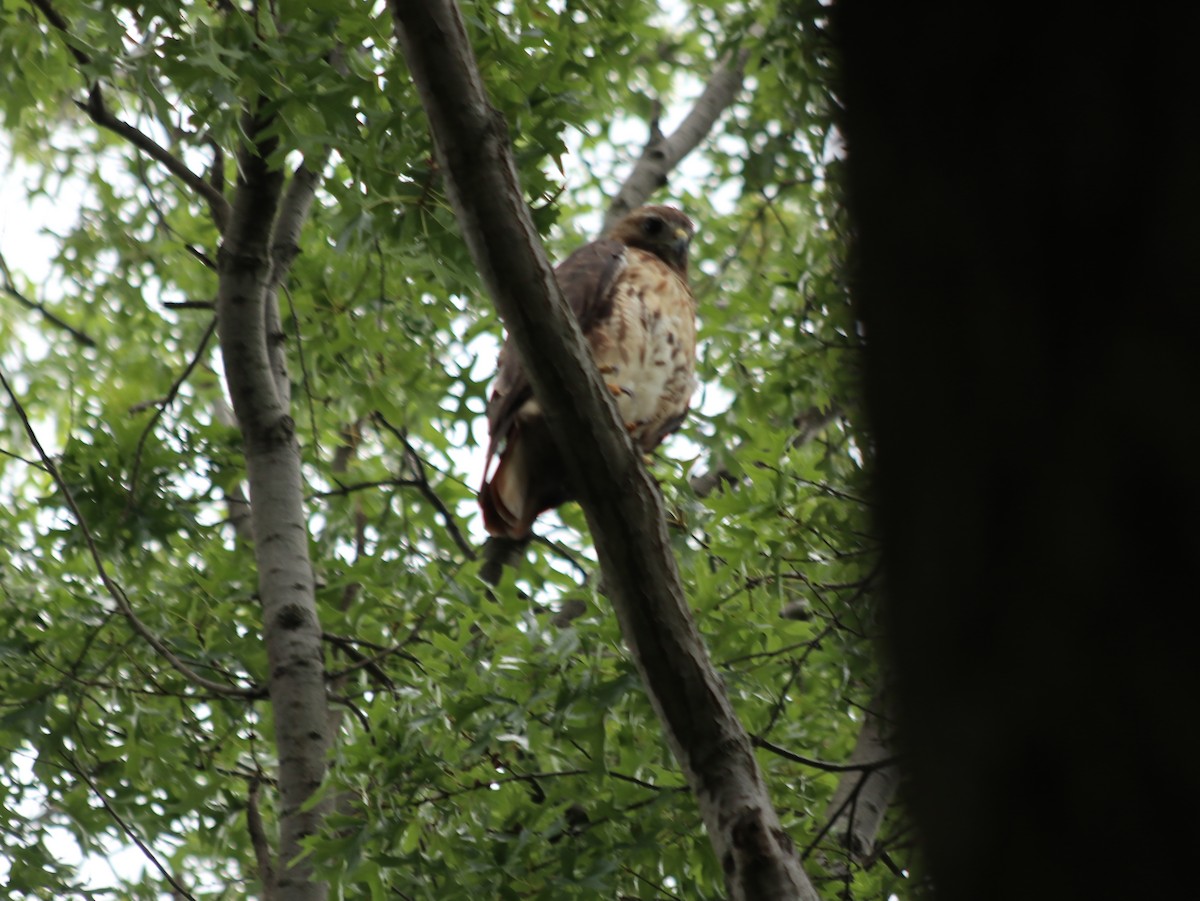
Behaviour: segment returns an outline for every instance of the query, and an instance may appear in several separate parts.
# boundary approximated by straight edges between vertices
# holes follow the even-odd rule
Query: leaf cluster
[[[70,897],[85,891],[80,871],[57,860],[64,835],[97,856],[136,835],[155,855],[142,874],[114,876],[119,897],[155,897],[167,869],[198,898],[242,898],[260,892],[252,821],[274,824],[272,719],[251,541],[239,524],[243,462],[209,334],[219,232],[208,207],[186,185],[91,121],[79,105],[98,84],[111,108],[216,186],[233,184],[246,103],[265,95],[275,116],[279,164],[321,163],[323,179],[280,305],[307,484],[310,534],[338,737],[324,794],[336,810],[308,852],[340,898],[722,898],[721,871],[619,638],[578,510],[568,506],[494,591],[480,582],[474,490],[482,455],[481,419],[500,332],[457,229],[385,8],[336,0],[102,4],[57,2],[69,39],[25,6],[0,5],[0,63],[15,74],[0,111],[8,143],[34,174],[32,195],[81,197],[77,224],[57,239],[51,284],[21,286],[94,340],[93,348],[0,299],[0,358],[84,517],[86,534],[8,419],[0,459],[0,792],[5,800],[0,845],[12,897]],[[654,5],[614,1],[463,5],[484,78],[513,135],[523,187],[555,257],[583,239],[654,115],[679,116],[722,54],[750,45],[746,91],[664,193],[701,223],[692,265],[701,323],[702,392],[690,421],[651,465],[671,509],[671,534],[698,621],[743,721],[754,735],[813,759],[844,761],[881,678],[874,662],[875,549],[867,514],[870,449],[856,398],[861,335],[845,294],[829,69],[819,3]],[[759,762],[810,873],[838,843],[821,833],[837,776],[760,750]],[[197,672],[232,689],[228,696],[200,689],[165,663],[115,610],[89,555],[96,545],[140,618]],[[886,898],[900,881],[881,866],[838,878],[845,897]]]

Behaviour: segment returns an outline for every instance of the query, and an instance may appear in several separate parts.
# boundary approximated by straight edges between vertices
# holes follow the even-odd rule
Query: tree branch
[[[137,483],[146,442],[148,438],[168,407],[174,400],[182,386],[201,361],[216,330],[216,319],[213,318],[203,334],[196,351],[183,371],[172,384],[166,396],[154,404],[156,410],[139,437],[130,471],[128,498],[126,506],[127,515],[132,509],[136,499]]]
[[[666,530],[661,498],[618,418],[613,398],[605,389],[576,322],[562,298],[521,193],[503,120],[488,102],[459,12],[452,0],[391,0],[397,35],[429,119],[451,200],[480,274],[518,348],[551,432],[564,452],[568,473],[586,514],[618,620],[670,745],[692,788],[733,901],[817,898],[771,805],[747,735],[739,723],[689,612]]]
[[[96,783],[77,761],[63,752],[61,756],[67,769],[72,772],[83,781],[121,830],[171,886],[177,897],[196,901],[195,896],[186,889],[178,878],[172,874],[158,857],[115,809]]]
[[[387,421],[380,413],[376,412],[373,418],[403,444],[410,466],[414,472],[414,477],[406,483],[416,488],[441,517],[450,536],[468,560],[476,560],[476,551],[465,538],[451,512],[429,483],[424,460],[417,452],[410,442],[405,431],[397,428]]]
[[[41,445],[25,410],[4,374],[0,370],[0,384],[8,395],[42,464],[66,502],[83,536],[101,583],[135,633],[140,636],[177,671],[193,684],[220,696],[250,698],[261,697],[262,691],[257,687],[246,689],[212,681],[198,674],[178,657],[136,614],[125,592],[111,577],[93,535],[60,471]]]
[[[262,818],[258,801],[261,782],[260,778],[252,778],[250,782],[247,804],[247,826],[256,862],[259,877],[262,887],[264,901],[276,901],[278,894],[276,883],[276,869],[269,839]]]
[[[182,160],[142,131],[120,119],[108,109],[98,83],[90,89],[87,102],[76,104],[87,113],[94,123],[123,138],[160,164],[207,202],[215,225],[220,233],[224,232],[230,213],[228,201],[201,175],[192,171]]]
[[[836,764],[800,755],[774,744],[767,740],[756,736],[752,739],[755,746],[771,752],[788,760],[826,772],[837,773],[861,773],[874,771],[896,764],[895,756],[882,756],[877,759],[860,762],[858,753],[852,754],[850,763]]]
[[[63,34],[65,47],[81,67],[91,65],[91,58],[70,39],[70,29],[68,23],[57,11],[48,0],[30,0],[31,5],[41,11],[51,25]]]
[[[744,77],[744,67],[750,51],[744,49],[730,52],[715,69],[689,113],[671,135],[664,136],[658,126],[657,115],[651,124],[649,139],[641,155],[609,206],[604,219],[603,232],[607,233],[627,213],[640,206],[658,189],[667,183],[668,174],[708,136],[719,117],[733,103],[741,89]],[[754,28],[750,33],[755,36],[761,35],[761,30]]]
[[[250,503],[240,480],[224,492],[226,505],[229,514],[228,523],[233,529],[235,536],[248,544],[252,544],[254,540],[253,523],[251,517]],[[233,429],[239,428],[236,416],[223,396],[219,394],[214,403],[213,412],[214,418],[225,427]]]
[[[84,332],[70,325],[46,308],[44,303],[31,300],[23,295],[17,288],[6,260],[0,253],[0,276],[2,283],[0,290],[27,308],[41,314],[48,322],[65,331],[79,343],[87,347],[95,347],[97,342]]]
[[[900,773],[890,739],[891,724],[880,711],[884,709],[882,699],[878,697],[868,707],[848,766],[827,806],[829,830],[854,862],[864,866],[873,859],[876,836],[898,786]],[[860,771],[856,773],[850,767],[857,767]]]
[[[139,181],[146,191],[149,207],[157,219],[159,228],[175,237],[189,254],[212,272],[216,270],[216,264],[204,251],[189,241],[185,240],[170,223],[155,195],[155,186],[151,184],[146,172],[145,162],[138,157],[137,176]],[[164,302],[164,306],[170,306],[171,302]],[[215,306],[210,303],[209,308]]]
[[[135,127],[123,121],[109,110],[98,81],[90,84],[87,101],[75,103],[81,109],[86,112],[95,124],[118,135],[161,164],[208,203],[216,228],[223,234],[230,211],[228,202],[214,185],[190,169],[180,158]],[[30,0],[31,4],[40,10],[50,24],[63,35],[66,47],[81,68],[90,66],[92,61],[89,55],[79,48],[73,40],[70,25],[48,0]]]

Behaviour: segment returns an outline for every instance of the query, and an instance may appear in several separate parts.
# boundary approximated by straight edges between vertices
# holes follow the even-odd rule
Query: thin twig
[[[352,665],[336,673],[327,673],[327,680],[337,681],[356,671],[365,669],[374,676],[380,683],[390,690],[395,690],[395,684],[378,665],[389,657],[397,656],[415,665],[419,669],[424,670],[417,658],[402,650],[403,643],[379,651],[372,656],[367,656],[354,647],[354,640],[326,632],[322,632],[323,639],[338,647],[355,661]]]
[[[276,874],[271,847],[271,843],[267,835],[260,811],[258,801],[261,778],[255,777],[250,782],[247,803],[247,826],[256,860],[259,878],[262,885],[265,898],[275,898]]]
[[[91,531],[73,495],[57,467],[41,445],[25,410],[4,374],[0,370],[0,383],[9,397],[43,465],[63,497],[81,531],[102,584],[132,628],[139,635],[174,668],[193,684],[206,690],[227,697],[258,698],[263,696],[263,690],[257,687],[241,688],[215,682],[201,676],[182,660],[138,618],[125,592],[110,575]]]
[[[815,836],[803,850],[800,855],[801,859],[806,861],[824,837],[831,831],[847,809],[854,809],[859,795],[862,791],[867,779],[868,774],[864,774],[857,783],[843,802],[827,819],[825,823]]]
[[[409,441],[405,430],[397,428],[388,422],[382,414],[375,412],[374,419],[397,438],[405,447],[407,457],[415,474],[415,478],[412,483],[440,515],[449,534],[468,560],[476,560],[476,551],[463,535],[449,510],[429,483],[424,461]]]
[[[681,896],[670,891],[665,884],[650,879],[642,875],[626,865],[622,865],[621,869],[637,881],[643,883],[651,888],[656,896],[661,895],[677,901],[684,901]]]
[[[781,690],[769,716],[768,721],[759,736],[763,738],[773,730],[784,710],[788,691],[803,669],[811,655],[819,649],[823,640],[833,632],[834,626],[828,625],[816,638],[811,641],[798,659],[794,662],[788,682]]]
[[[199,195],[208,203],[218,230],[223,232],[230,214],[230,206],[225,197],[209,182],[193,171],[178,157],[137,128],[123,121],[108,109],[98,82],[89,84],[88,100],[76,103],[97,125],[118,135],[157,161]],[[62,33],[66,47],[81,68],[91,65],[91,57],[75,44],[68,21],[46,0],[30,0],[31,4],[40,10],[53,27]]]
[[[143,854],[179,895],[192,901],[197,900],[166,867],[158,857],[113,807],[105,795],[78,762],[63,752],[59,754],[68,769],[85,782],[107,812],[129,839]]]
[[[533,542],[542,545],[549,549],[567,561],[579,574],[579,585],[583,587],[588,585],[590,578],[590,572],[576,556],[571,549],[561,542],[555,541],[540,535],[533,535]]]
[[[452,790],[445,790],[423,798],[416,799],[412,806],[418,807],[431,803],[435,803],[468,793],[485,789],[489,789],[493,786],[518,782],[530,782],[547,779],[590,775],[590,771],[583,769],[571,769],[573,770],[552,771],[526,774],[515,774],[486,779],[475,779],[472,784]]]
[[[332,480],[337,483],[338,487],[330,490],[313,492],[305,499],[309,500],[334,497],[348,496],[356,492],[385,487],[416,487],[417,483],[416,479],[400,477],[386,479],[358,482],[347,484],[343,484],[336,479]]]
[[[207,350],[208,345],[216,330],[216,320],[214,316],[203,334],[196,351],[183,371],[172,384],[165,397],[156,404],[156,411],[144,428],[138,440],[129,478],[128,498],[124,515],[131,513],[135,502],[138,478],[146,442],[168,407],[177,396],[183,385],[198,365]]]
[[[169,222],[158,201],[155,196],[154,187],[149,180],[140,156],[137,160],[137,178],[146,191],[148,203],[158,222],[159,228],[176,238],[191,255],[212,271],[216,271],[216,263],[204,251],[185,239]],[[210,307],[215,308],[215,304],[210,302]],[[164,306],[170,305],[166,302]]]
[[[834,773],[860,771],[873,771],[896,763],[899,758],[895,755],[877,760],[863,763],[836,764],[802,756],[776,745],[760,737],[752,736],[751,741],[754,746],[762,748],[791,761],[823,771]]]
[[[43,302],[33,301],[26,297],[18,290],[12,277],[11,272],[3,254],[0,254],[0,275],[3,279],[3,283],[0,287],[5,293],[27,308],[41,314],[43,318],[55,326],[65,331],[81,344],[88,347],[96,347],[96,341],[82,331],[70,325],[48,309]]]
[[[2,456],[17,460],[29,466],[41,469],[45,469],[39,461],[32,460],[18,454],[0,447],[0,456]]]

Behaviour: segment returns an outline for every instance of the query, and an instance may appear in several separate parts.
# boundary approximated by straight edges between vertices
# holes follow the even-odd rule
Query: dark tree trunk
[[[1200,545],[1197,390],[1200,385],[1200,87],[1195,46],[1197,15],[1191,7],[1120,14],[1080,5],[1071,15],[1057,8],[842,2],[833,21],[841,50],[851,210],[857,236],[856,296],[868,340],[868,398],[878,445],[879,522],[886,540],[888,648],[894,663],[902,745],[910,753],[913,808],[925,835],[929,865],[943,899],[1177,898],[1178,852],[1196,847],[1200,775],[1186,731],[1200,691],[1195,640],[1173,601],[1192,595]]]

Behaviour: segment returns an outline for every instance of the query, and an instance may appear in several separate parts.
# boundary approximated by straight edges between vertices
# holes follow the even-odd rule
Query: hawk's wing
[[[648,453],[682,420],[695,387],[695,309],[686,276],[686,250],[693,226],[682,213],[667,207],[645,207],[627,216],[607,237],[574,251],[556,270],[556,279],[587,340],[594,359],[615,399],[623,421],[638,445]],[[502,346],[497,377],[486,411],[491,436],[479,498],[486,528],[492,535],[518,539],[527,537],[538,514],[572,499],[566,465],[535,398],[512,338]],[[492,459],[500,456],[492,474]]]
[[[597,323],[613,314],[613,286],[626,264],[626,248],[621,242],[606,239],[592,242],[577,249],[554,270],[560,289],[586,337]],[[487,407],[487,418],[491,436],[485,464],[485,474],[498,447],[507,437],[517,414],[525,403],[533,399],[533,393],[511,336],[505,340],[500,352],[497,375]]]

